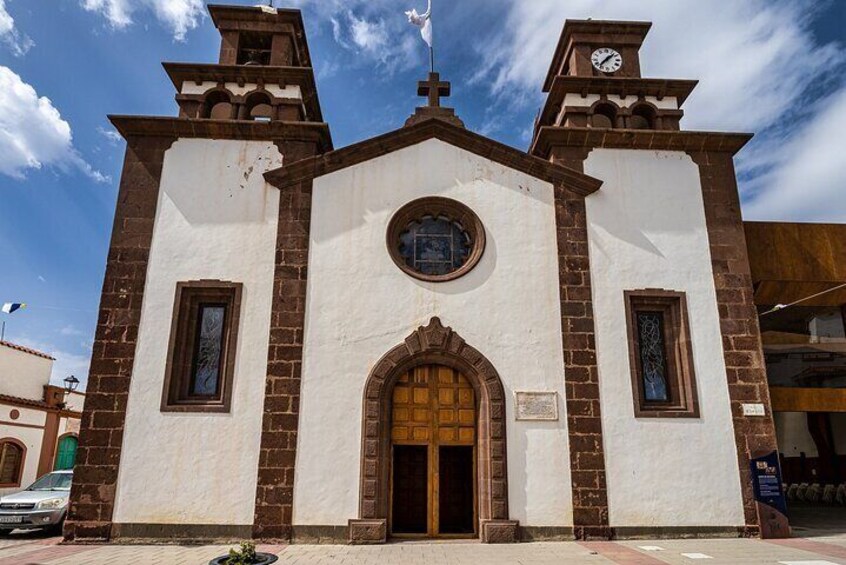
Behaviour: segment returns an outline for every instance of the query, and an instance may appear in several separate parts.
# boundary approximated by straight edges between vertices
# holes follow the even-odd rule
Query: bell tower
[[[151,421],[164,422],[166,412],[190,412],[197,406],[180,406],[169,384],[161,400],[149,402],[130,389],[143,377],[136,361],[136,347],[152,330],[141,321],[143,307],[159,300],[153,287],[167,289],[163,299],[191,310],[189,294],[203,291],[219,298],[230,292],[225,317],[234,321],[233,336],[250,325],[256,339],[242,341],[226,363],[230,369],[240,365],[236,355],[254,369],[239,371],[239,385],[261,403],[265,389],[274,391],[265,404],[234,410],[229,387],[220,380],[217,406],[210,409],[227,415],[226,420],[245,422],[246,411],[264,418],[264,431],[253,415],[254,435],[266,438],[269,418],[280,419],[274,409],[289,411],[280,417],[296,423],[299,379],[286,379],[286,385],[269,385],[278,374],[272,367],[293,367],[290,351],[302,349],[300,328],[305,294],[311,184],[280,192],[265,182],[266,171],[333,150],[330,128],[323,120],[301,12],[295,9],[211,5],[207,7],[221,38],[219,59],[213,63],[167,62],[162,64],[175,88],[179,116],[110,115],[110,121],[127,142],[107,266],[96,341],[87,390],[86,415],[81,424],[81,444],[64,535],[77,540],[150,535],[150,530],[131,529],[140,520],[115,511],[120,491],[120,452],[143,452],[133,434],[155,438],[157,424],[140,431],[127,416],[127,407],[137,401]],[[255,513],[251,526],[241,526],[232,537],[288,538],[290,534],[294,458],[266,457],[272,446],[263,445],[260,467],[255,476],[258,453],[240,451],[239,460],[255,455],[251,488],[241,492],[241,525],[251,521],[243,516]],[[255,314],[239,318],[241,288]],[[164,267],[156,259],[181,255],[174,268]],[[90,449],[99,438],[115,438],[106,449]],[[208,435],[189,431],[194,418],[186,418],[185,437]],[[295,438],[296,427],[271,437]],[[237,484],[237,479],[217,476],[221,484]],[[123,298],[117,303],[111,290],[119,287]],[[186,507],[171,497],[160,503]],[[179,327],[178,314],[174,314],[172,328]],[[102,409],[110,415],[101,421]]]
[[[651,27],[650,22],[637,22],[586,20],[566,20],[553,60],[543,86],[543,91],[549,95],[536,123],[535,147],[544,128],[580,128],[678,131],[683,113],[681,107],[696,85],[698,81],[644,78],[641,71],[640,50]]]
[[[318,98],[301,12],[293,9],[278,9],[265,6],[250,7],[211,5],[207,7],[221,38],[219,61],[215,64],[185,63],[163,63],[164,67],[177,90],[176,100],[179,105],[181,118],[262,122],[302,122],[321,123],[323,119]]]
[[[604,182],[600,194],[579,198],[564,190],[555,192],[559,258],[565,280],[580,284],[577,292],[563,294],[590,298],[588,303],[561,304],[589,319],[563,320],[565,352],[565,380],[569,391],[568,412],[592,405],[591,418],[569,418],[574,526],[576,538],[614,537],[615,529],[635,525],[625,521],[608,492],[629,492],[643,487],[644,474],[628,485],[608,453],[622,452],[615,440],[625,434],[627,443],[667,450],[666,440],[657,429],[673,432],[680,419],[662,421],[667,414],[646,414],[637,407],[625,426],[614,401],[615,386],[626,388],[623,377],[614,384],[607,351],[589,350],[587,367],[575,361],[586,352],[566,349],[602,341],[617,330],[611,320],[625,295],[642,291],[652,298],[683,291],[693,297],[702,281],[714,280],[708,296],[700,295],[721,318],[708,329],[722,348],[713,355],[726,369],[708,393],[702,380],[697,391],[704,398],[725,389],[730,404],[721,408],[724,422],[733,424],[733,435],[710,428],[706,440],[718,445],[715,434],[722,433],[723,446],[733,439],[733,449],[722,454],[727,462],[736,457],[737,471],[723,465],[724,481],[740,476],[736,513],[742,504],[744,532],[765,537],[789,536],[787,518],[754,498],[750,460],[775,452],[777,445],[770,411],[753,418],[744,416],[743,406],[751,401],[768,407],[767,380],[761,351],[733,156],[753,137],[749,134],[682,130],[683,105],[698,81],[643,77],[640,54],[651,23],[567,19],[542,89],[548,96],[536,122],[530,154],[594,176]],[[652,505],[653,518],[663,512],[675,523],[678,504]],[[690,437],[674,449],[693,459],[701,454]],[[633,432],[629,424],[645,417],[654,418],[651,433]],[[640,254],[636,269],[626,263],[628,254]],[[700,418],[697,412],[678,412],[672,418]],[[694,245],[703,251],[688,264],[689,252]],[[639,386],[635,360],[631,361],[633,386]],[[653,480],[670,490],[665,472]],[[614,414],[613,418],[600,418],[606,410]],[[734,525],[741,517],[724,518]],[[642,271],[629,278],[629,270]],[[641,287],[649,279],[649,290]]]

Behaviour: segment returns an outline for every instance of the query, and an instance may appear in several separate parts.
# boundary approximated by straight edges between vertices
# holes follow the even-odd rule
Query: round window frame
[[[478,216],[466,204],[444,197],[425,197],[410,202],[401,207],[390,220],[386,234],[386,243],[391,259],[404,273],[416,279],[427,282],[448,282],[464,276],[476,266],[484,253],[486,242],[485,228]],[[467,260],[460,268],[442,275],[429,275],[422,273],[407,265],[400,252],[399,237],[409,224],[427,215],[448,217],[451,221],[460,223],[471,238],[471,248]]]

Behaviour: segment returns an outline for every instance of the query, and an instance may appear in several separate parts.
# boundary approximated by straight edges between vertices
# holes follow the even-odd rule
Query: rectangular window
[[[228,412],[230,407],[242,289],[242,284],[217,281],[178,282],[177,285],[161,411],[195,411]]]
[[[681,292],[662,290],[625,291],[630,361],[635,413],[636,417],[699,417],[698,405],[685,294]]]

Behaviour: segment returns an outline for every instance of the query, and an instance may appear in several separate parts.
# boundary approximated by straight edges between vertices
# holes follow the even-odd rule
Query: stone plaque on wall
[[[558,420],[557,394],[554,392],[515,392],[515,408],[517,420],[537,420],[554,421]]]

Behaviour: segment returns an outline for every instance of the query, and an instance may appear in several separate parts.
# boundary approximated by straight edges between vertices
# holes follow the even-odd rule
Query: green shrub
[[[228,558],[225,562],[226,565],[253,565],[258,561],[256,551],[255,543],[248,541],[240,542],[240,546],[239,550],[234,549],[230,549]]]

